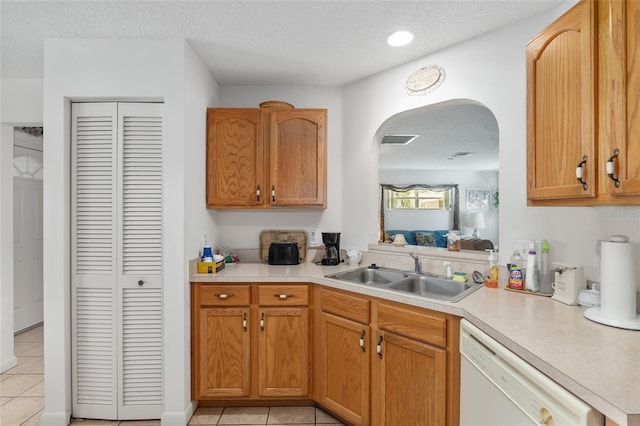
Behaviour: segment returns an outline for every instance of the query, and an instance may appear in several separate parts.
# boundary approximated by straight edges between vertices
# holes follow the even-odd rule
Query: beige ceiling
[[[1,78],[41,78],[43,74],[43,40],[50,38],[120,38],[143,39],[186,38],[220,84],[293,85],[342,85],[422,57],[465,40],[558,6],[564,0],[380,1],[345,0],[340,1],[13,1],[1,0],[0,5],[1,45]],[[415,43],[403,48],[389,48],[385,42],[387,35],[398,29],[408,29],[415,33]]]

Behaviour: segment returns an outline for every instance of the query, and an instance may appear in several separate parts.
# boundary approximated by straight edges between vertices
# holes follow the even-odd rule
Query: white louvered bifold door
[[[116,152],[117,126],[117,104],[72,104],[72,189],[71,193],[72,213],[72,348],[73,417],[117,419],[117,335],[118,325],[116,308],[117,302],[116,229],[117,203],[116,197],[117,157]]]
[[[135,419],[160,418],[162,408],[162,104],[106,103],[73,103],[72,108],[72,288],[73,416],[106,419]]]
[[[162,329],[162,277],[163,147],[162,104],[119,104],[118,116],[119,168],[119,191],[120,195],[118,233],[121,237],[118,242],[118,262],[119,304],[121,323],[121,343],[119,378],[121,389],[118,398],[119,419],[160,418],[163,398]]]

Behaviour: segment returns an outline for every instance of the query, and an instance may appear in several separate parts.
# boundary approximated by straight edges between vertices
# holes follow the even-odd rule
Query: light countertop
[[[457,303],[449,303],[341,281],[324,277],[328,274],[355,268],[347,265],[321,266],[312,263],[284,266],[250,263],[227,264],[224,270],[212,275],[196,274],[192,261],[190,282],[309,282],[457,315],[465,318],[565,388],[621,426],[640,426],[640,332],[620,329],[596,323],[584,318],[582,308],[563,304],[546,297],[524,294],[498,289],[481,288]]]

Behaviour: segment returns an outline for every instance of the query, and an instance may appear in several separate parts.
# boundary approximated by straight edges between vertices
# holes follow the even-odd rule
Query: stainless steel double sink
[[[483,285],[472,282],[458,282],[427,273],[411,272],[371,265],[366,267],[326,275],[325,277],[354,283],[367,285],[378,288],[384,288],[402,293],[450,302],[457,302],[482,286]]]

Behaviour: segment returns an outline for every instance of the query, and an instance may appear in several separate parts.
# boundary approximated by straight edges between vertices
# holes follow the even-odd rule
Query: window
[[[451,207],[451,189],[438,188],[424,189],[411,189],[403,190],[386,188],[384,191],[385,201],[385,208],[388,210],[449,210]]]

